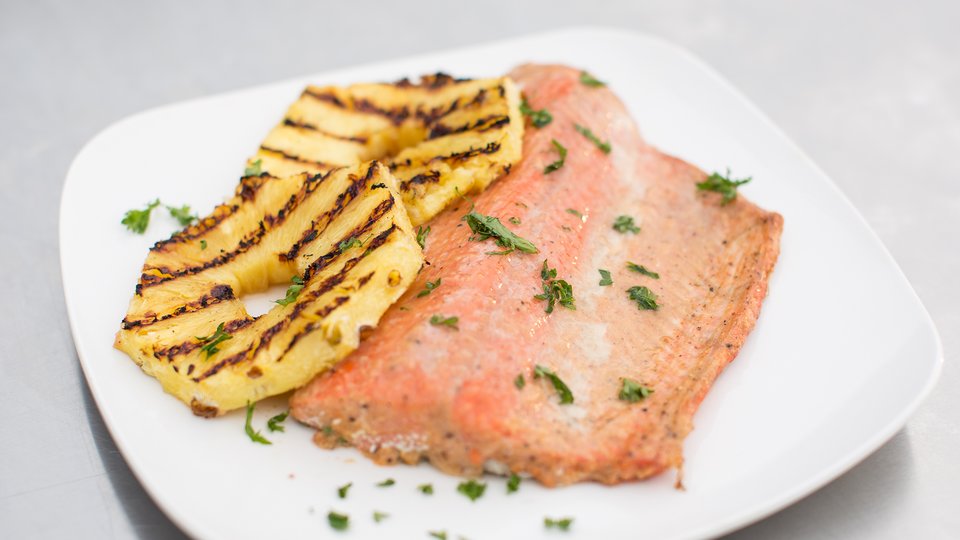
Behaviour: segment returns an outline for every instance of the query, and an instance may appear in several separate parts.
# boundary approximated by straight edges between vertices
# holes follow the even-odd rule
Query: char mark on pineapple
[[[403,191],[409,191],[413,186],[439,182],[441,174],[440,171],[432,170],[427,172],[418,174],[401,183],[400,189]]]
[[[313,302],[343,282],[347,277],[349,273],[363,258],[367,254],[363,254],[358,257],[348,260],[338,273],[326,279],[315,288],[309,288],[303,292],[291,311],[282,319],[262,332],[259,337],[243,350],[220,360],[204,372],[191,379],[195,382],[199,382],[215,375],[225,367],[235,365],[247,359],[253,359],[263,349],[269,345],[274,337],[286,328]],[[314,312],[317,317],[324,318],[342,303],[339,296],[335,301]],[[361,284],[358,289],[367,282],[368,280],[358,280]],[[330,253],[339,256],[339,251]]]
[[[158,359],[165,359],[170,363],[178,356],[186,355],[204,345],[198,339],[190,339],[190,340],[174,345],[153,350],[153,356]],[[231,334],[247,326],[255,320],[249,317],[244,319],[236,319],[228,321],[224,324],[224,332]]]
[[[134,328],[141,328],[149,326],[161,321],[177,317],[186,313],[192,313],[221,302],[236,299],[232,289],[229,285],[221,284],[213,287],[210,291],[197,299],[180,306],[171,313],[160,315],[152,312],[148,312],[147,316],[136,320],[130,321],[125,317],[122,322],[122,329],[127,330]]]
[[[263,145],[261,145],[260,150],[280,156],[282,159],[299,163],[327,169],[331,169],[337,167],[334,165],[309,159],[289,153],[283,150]]]
[[[335,134],[321,129],[309,123],[303,122],[299,122],[289,118],[285,118],[283,122],[285,126],[301,129],[318,133],[324,136],[344,141],[357,143],[362,145],[367,143],[368,139],[367,137],[357,136],[350,136]]]
[[[224,265],[260,243],[268,230],[282,224],[293,210],[299,206],[305,199],[316,190],[309,187],[318,185],[325,177],[321,175],[315,175],[308,180],[298,193],[290,197],[281,209],[275,214],[265,216],[263,221],[259,221],[259,227],[254,231],[245,235],[236,248],[230,251],[222,253],[212,259],[201,264],[162,272],[166,276],[158,276],[142,272],[137,294],[142,293],[143,288],[155,286],[184,276],[197,274],[206,270]]]
[[[346,109],[347,105],[334,94],[329,92],[318,91],[308,87],[302,93],[303,96],[307,96],[321,102],[328,103],[340,108]]]
[[[508,115],[494,114],[478,119],[474,122],[468,122],[456,127],[446,125],[438,123],[433,126],[428,135],[427,139],[430,140],[454,134],[458,134],[470,131],[484,132],[510,124],[510,119]]]
[[[311,221],[311,226],[302,233],[300,239],[295,242],[288,251],[279,255],[280,260],[291,261],[295,259],[303,248],[324,232],[331,222],[347,208],[369,184],[375,174],[378,163],[374,161],[368,168],[366,173],[362,176],[349,175],[351,182],[347,189],[338,195],[333,207],[323,213],[317,218]]]

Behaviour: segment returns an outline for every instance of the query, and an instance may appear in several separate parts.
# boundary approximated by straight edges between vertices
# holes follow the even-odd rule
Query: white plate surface
[[[930,318],[891,257],[841,192],[799,149],[726,82],[690,54],[655,38],[609,30],[575,29],[317,75],[159,108],[125,119],[97,135],[75,159],[64,186],[60,227],[63,281],[76,349],[99,409],[129,465],[159,506],[191,536],[228,539],[265,537],[426,538],[427,530],[446,530],[451,538],[680,538],[718,535],[768,515],[818,488],[857,463],[895,433],[934,384],[942,361],[941,347]],[[503,479],[488,478],[487,495],[473,503],[456,493],[457,480],[426,466],[378,467],[350,449],[323,452],[310,442],[311,431],[288,420],[287,433],[270,434],[273,446],[254,445],[244,436],[242,412],[214,420],[198,419],[111,346],[149,245],[172,232],[175,224],[159,211],[145,236],[129,234],[118,222],[125,211],[158,197],[173,204],[189,204],[204,214],[231,192],[246,158],[306,83],[341,83],[393,79],[441,70],[460,76],[493,76],[527,61],[565,63],[586,68],[608,82],[629,107],[648,141],[707,170],[731,170],[756,179],[741,191],[753,201],[785,216],[782,250],[758,324],[735,362],[726,369],[696,415],[696,428],[686,442],[685,492],[673,489],[673,473],[643,482],[610,487],[589,484],[549,490],[528,482],[508,497]],[[329,528],[325,516],[331,508],[351,515],[351,530],[339,534]],[[576,520],[568,534],[544,530],[543,517],[573,516]],[[266,418],[286,408],[280,398],[259,405],[254,423],[263,429]],[[348,499],[338,500],[335,487],[353,481]],[[415,486],[432,482],[436,495],[424,497]],[[391,515],[378,525],[370,518],[374,509]],[[392,488],[373,486],[389,476],[397,480]]]

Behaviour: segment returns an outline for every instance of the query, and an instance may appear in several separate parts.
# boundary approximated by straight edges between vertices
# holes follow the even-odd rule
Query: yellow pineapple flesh
[[[364,333],[376,326],[382,314],[410,285],[423,263],[423,255],[402,204],[398,182],[383,164],[372,162],[314,175],[302,174],[281,178],[265,174],[243,178],[234,197],[198,223],[157,244],[150,251],[115,345],[128,354],[146,373],[158,379],[165,390],[191,406],[198,416],[215,416],[257,400],[298,387],[354,350]],[[298,279],[282,304],[255,318],[246,313],[241,296]]]
[[[308,87],[289,108],[284,119],[268,135],[250,164],[258,160],[262,169],[276,175],[294,174],[302,171],[321,172],[337,167],[374,159],[386,161],[397,178],[405,207],[414,226],[425,223],[461,194],[477,193],[506,172],[521,158],[524,125],[519,109],[520,93],[510,78],[463,80],[438,74],[424,77],[416,84],[405,80],[395,83],[367,83],[341,87]]]

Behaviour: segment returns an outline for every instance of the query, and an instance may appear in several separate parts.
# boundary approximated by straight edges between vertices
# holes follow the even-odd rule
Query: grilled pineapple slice
[[[481,191],[518,161],[522,153],[523,122],[519,110],[519,92],[510,78],[461,80],[439,74],[423,77],[418,85],[405,80],[392,84],[358,84],[347,87],[308,87],[290,107],[283,121],[270,132],[249,164],[259,161],[262,169],[276,175],[294,174],[302,171],[321,172],[340,166],[373,159],[386,160],[398,180],[405,207],[414,226],[424,223],[441,211],[459,194]]]
[[[363,333],[375,327],[384,311],[407,289],[423,264],[423,256],[401,202],[397,183],[385,165],[373,162],[312,176],[305,173],[281,179],[265,174],[243,178],[234,197],[199,222],[151,248],[115,346],[129,355],[146,373],[158,379],[165,390],[191,406],[196,415],[214,416],[262,398],[296,388],[356,349]],[[239,298],[274,284],[288,283],[298,275],[303,289],[287,291],[292,301],[256,318],[250,317]]]

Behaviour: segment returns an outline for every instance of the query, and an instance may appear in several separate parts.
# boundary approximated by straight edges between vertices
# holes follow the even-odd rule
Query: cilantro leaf
[[[461,483],[457,486],[457,491],[467,497],[472,501],[482,497],[487,486],[485,483],[477,482],[472,479]]]
[[[532,124],[537,128],[541,128],[551,123],[553,118],[550,112],[546,109],[536,110],[532,109],[524,97],[519,107],[519,112],[530,119]]]
[[[330,511],[327,516],[330,527],[336,530],[346,530],[349,526],[349,515],[345,514],[341,514],[334,511]]]
[[[509,478],[507,482],[507,493],[513,493],[518,491],[521,482],[521,478],[516,474],[512,473]]]
[[[608,270],[602,269],[598,269],[601,276],[601,279],[599,283],[600,286],[609,286],[613,284],[612,277],[611,279],[611,274]]]
[[[340,499],[345,499],[347,496],[349,490],[352,486],[352,482],[351,482],[341,486],[337,489],[338,495]]]
[[[581,71],[580,78],[580,82],[586,86],[591,87],[601,87],[606,86],[606,83],[602,81],[597,79],[587,71]]]
[[[205,250],[207,247],[207,241],[203,239],[201,239],[200,242],[200,246],[201,250]]]
[[[620,215],[615,220],[612,227],[615,231],[626,234],[627,232],[635,234],[640,232],[640,227],[636,226],[632,217],[625,215]]]
[[[518,374],[516,378],[514,380],[514,384],[518,389],[522,389],[525,387],[526,383],[525,379],[523,375],[524,374]]]
[[[286,306],[296,301],[300,293],[305,286],[303,280],[300,276],[294,276],[291,280],[293,284],[288,287],[285,298],[274,301],[281,306]]]
[[[396,483],[394,479],[390,478],[387,478],[387,479],[377,484],[376,483],[377,487],[388,487],[392,486]]]
[[[547,260],[544,261],[541,271],[541,276],[543,289],[544,293],[533,296],[535,299],[547,301],[545,312],[549,314],[553,312],[556,303],[570,310],[576,310],[575,301],[572,286],[567,281],[560,279],[554,279],[557,275],[556,269],[549,268]]]
[[[426,281],[424,290],[420,291],[417,295],[418,298],[429,295],[432,291],[441,285],[442,278],[438,278],[435,282]]]
[[[417,243],[420,245],[421,249],[425,249],[425,242],[427,237],[431,229],[429,225],[424,229],[422,225],[418,227],[416,238]]]
[[[548,517],[544,517],[544,524],[546,528],[556,528],[560,530],[567,531],[570,527],[574,519],[569,517],[562,518],[556,519],[552,519]]]
[[[349,239],[341,241],[338,246],[338,248],[341,252],[350,249],[354,247],[362,247],[363,243],[359,238],[355,237],[350,237]]]
[[[554,147],[557,151],[560,157],[555,161],[546,166],[544,170],[544,174],[548,174],[557,170],[564,166],[568,150],[560,143],[556,139],[552,139],[551,142]]]
[[[274,416],[268,419],[267,426],[270,432],[285,432],[285,428],[281,423],[285,421],[289,414],[289,411],[285,411]]]
[[[647,397],[654,392],[654,390],[641,384],[634,380],[627,378],[622,378],[622,387],[618,395],[618,399],[632,403],[638,402]]]
[[[247,434],[251,441],[266,445],[271,445],[272,443],[261,435],[259,431],[254,431],[251,424],[253,414],[255,406],[253,402],[248,401],[246,409],[245,432]]]
[[[126,212],[121,222],[124,225],[131,231],[138,234],[143,234],[147,228],[149,224],[150,217],[152,210],[160,204],[159,198],[147,204],[146,208],[142,210],[133,209]]]
[[[659,279],[660,277],[658,273],[651,271],[647,269],[642,265],[638,265],[632,262],[627,262],[627,268],[630,270],[655,279]]]
[[[533,243],[515,234],[502,224],[498,218],[481,214],[472,210],[462,218],[469,226],[473,234],[470,239],[476,241],[483,241],[490,238],[495,238],[497,244],[506,250],[501,252],[491,252],[488,254],[506,254],[518,250],[527,253],[537,253],[538,249]]]
[[[534,378],[538,379],[542,377],[549,379],[560,397],[560,404],[570,404],[574,403],[574,397],[568,386],[563,382],[555,372],[541,365],[536,365],[534,371]]]
[[[753,177],[748,177],[738,180],[730,178],[731,174],[729,168],[725,176],[715,172],[710,175],[702,182],[695,184],[699,190],[716,192],[722,195],[721,206],[725,206],[736,199],[738,187],[751,181]]]
[[[648,288],[644,286],[635,286],[628,289],[627,291],[629,298],[637,303],[638,309],[643,310],[656,310],[660,307],[657,301],[657,296]]]
[[[172,217],[176,219],[180,224],[181,226],[185,226],[189,225],[199,218],[197,216],[190,214],[190,205],[184,205],[178,208],[167,205],[166,207]]]
[[[230,334],[224,331],[224,323],[221,322],[214,333],[208,336],[195,336],[197,340],[205,344],[199,349],[206,354],[206,359],[208,359],[220,350],[218,347],[219,344],[233,338]]]
[[[603,141],[596,136],[590,129],[578,124],[574,124],[575,130],[594,144],[599,149],[606,154],[610,153],[612,148],[609,141]]]
[[[376,523],[380,523],[385,518],[389,517],[389,514],[377,511],[373,511],[373,519]]]
[[[423,484],[418,486],[418,490],[427,495],[433,495],[434,492],[432,484]]]
[[[438,314],[434,314],[430,320],[430,324],[436,326],[446,326],[455,330],[459,330],[458,325],[459,317],[455,316],[448,317]]]
[[[567,208],[566,212],[573,215],[577,217],[582,221],[584,220],[584,216],[581,212],[577,210],[572,208]]]
[[[447,535],[446,531],[428,531],[428,535],[433,538],[435,538],[439,540],[447,540]]]

